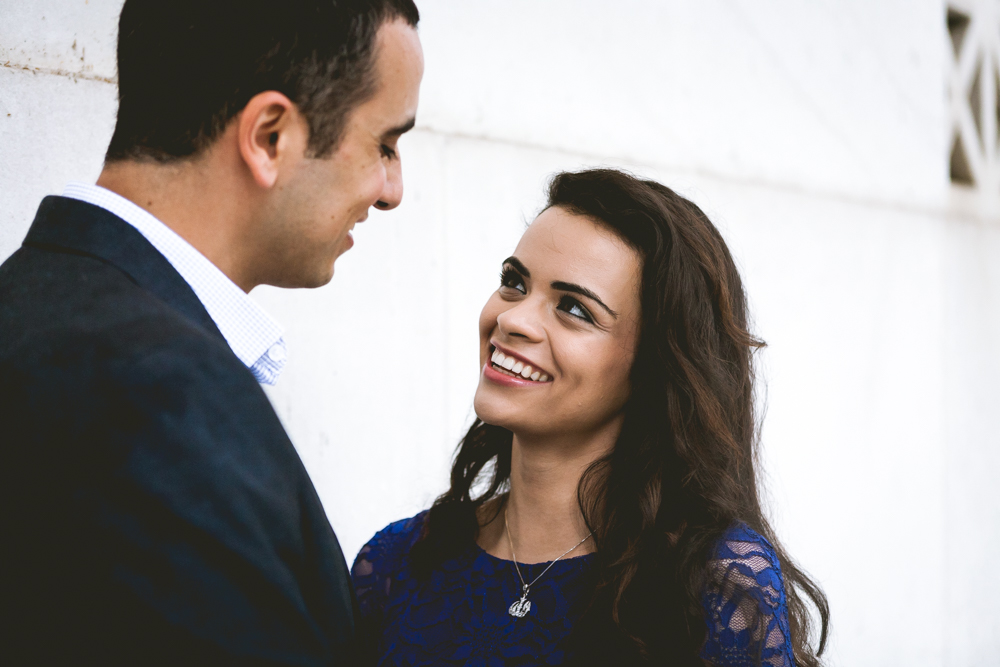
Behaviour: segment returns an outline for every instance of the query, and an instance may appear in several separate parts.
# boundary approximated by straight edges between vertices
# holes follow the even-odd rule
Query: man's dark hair
[[[350,111],[376,93],[375,48],[377,30],[388,21],[402,19],[415,28],[420,16],[412,0],[288,0],[278,3],[255,0],[126,0],[119,20],[118,57],[119,108],[115,130],[106,155],[106,161],[133,159],[167,162],[195,155],[212,143],[255,94],[270,90],[281,92],[296,104],[309,123],[309,154],[318,157],[328,156],[338,145]]]

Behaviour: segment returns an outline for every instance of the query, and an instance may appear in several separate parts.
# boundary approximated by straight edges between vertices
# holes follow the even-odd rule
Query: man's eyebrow
[[[523,263],[514,256],[510,256],[502,262],[503,265],[509,264],[513,266],[522,276],[526,278],[530,278],[530,274],[529,270],[525,267]]]
[[[614,319],[618,319],[618,314],[604,303],[595,293],[588,289],[579,285],[572,283],[568,283],[560,281],[555,281],[551,283],[551,287],[556,290],[579,294],[592,300],[598,304],[611,315]]]
[[[387,138],[397,137],[411,130],[415,125],[415,117],[411,117],[407,122],[388,130],[382,135]]]

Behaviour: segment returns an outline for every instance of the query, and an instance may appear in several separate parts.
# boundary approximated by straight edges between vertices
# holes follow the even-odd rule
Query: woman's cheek
[[[479,319],[479,331],[481,342],[481,354],[480,365],[484,364],[489,354],[489,350],[490,340],[497,326],[497,318],[502,310],[502,302],[499,297],[498,293],[494,292],[484,306]]]
[[[491,331],[496,323],[497,317],[502,310],[502,301],[499,296],[498,292],[494,292],[489,298],[482,309],[480,317],[480,326],[481,330]]]
[[[618,412],[627,401],[630,391],[630,379],[631,359],[626,355],[621,354],[621,350],[616,346],[615,353],[609,354],[599,363],[593,365],[594,372],[589,378],[594,387],[600,387],[597,393],[599,402],[604,405],[606,410],[610,413]]]

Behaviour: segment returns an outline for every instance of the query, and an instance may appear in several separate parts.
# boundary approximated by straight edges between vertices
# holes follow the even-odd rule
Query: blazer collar
[[[151,292],[192,321],[226,342],[218,328],[192,289],[162,255],[137,230],[117,216],[102,208],[79,200],[58,196],[48,196],[43,199],[23,244],[44,249],[80,253],[98,258],[118,268],[139,286]]]

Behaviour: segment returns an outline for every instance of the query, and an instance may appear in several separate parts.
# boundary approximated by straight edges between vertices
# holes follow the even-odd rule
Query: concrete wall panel
[[[420,4],[427,65],[421,121],[434,129],[634,162],[710,172],[753,181],[776,181],[815,191],[835,191],[859,197],[909,203],[938,203],[944,198],[944,107],[940,100],[946,49],[942,7],[936,2],[896,3],[761,3],[712,0],[696,3],[631,0],[612,4],[594,1],[463,3],[430,0]]]
[[[0,258],[5,258],[20,245],[42,197],[49,194],[59,194],[67,182],[73,180],[94,181],[100,172],[104,153],[112,132],[117,103],[115,85],[99,81],[0,67]]]
[[[118,17],[123,0],[34,0],[27,2],[16,0],[0,0],[0,66],[21,68],[50,70],[87,77],[110,80],[116,76],[115,55]]]
[[[1000,429],[996,426],[1000,408],[1000,266],[1000,226],[956,220],[949,225],[950,234],[945,249],[946,284],[945,351],[947,401],[945,407],[947,430],[945,436],[946,464],[943,469],[946,491],[945,551],[946,607],[949,613],[945,628],[948,665],[982,665],[994,663],[998,654],[997,633],[991,630],[1000,626],[1000,612],[993,600],[1000,587],[1000,570],[993,559],[1000,545],[1000,494],[996,480],[1000,471]]]

